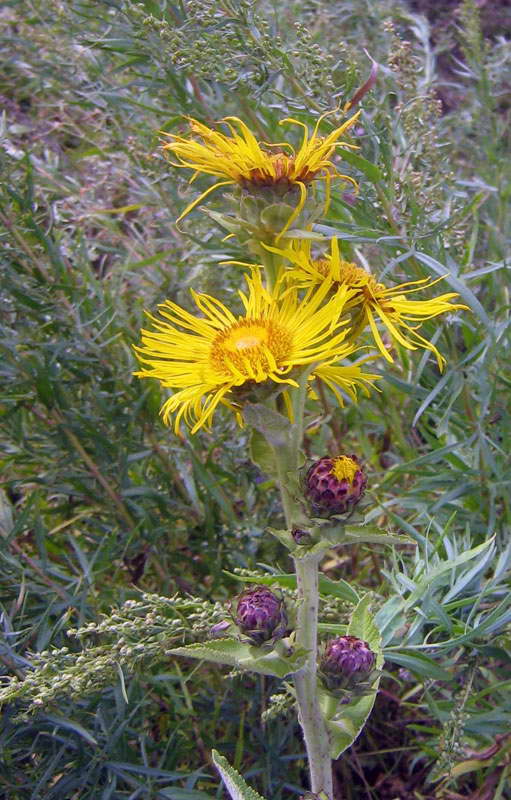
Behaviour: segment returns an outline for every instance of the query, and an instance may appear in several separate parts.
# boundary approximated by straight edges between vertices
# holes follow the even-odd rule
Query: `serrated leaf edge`
[[[220,774],[222,781],[233,800],[264,800],[266,799],[249,786],[241,775],[229,763],[226,758],[215,750],[212,750],[212,759],[215,766]]]

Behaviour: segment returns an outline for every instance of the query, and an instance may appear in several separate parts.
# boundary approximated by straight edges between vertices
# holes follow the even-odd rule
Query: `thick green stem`
[[[297,593],[298,607],[295,633],[297,646],[307,651],[307,660],[303,667],[294,677],[300,722],[305,742],[310,772],[311,790],[316,793],[323,792],[328,800],[332,800],[333,793],[329,735],[320,707],[317,682],[318,647],[317,642],[319,597],[318,578],[320,555],[314,554],[294,559],[297,582]],[[288,448],[274,449],[287,527],[291,530],[300,524],[304,517],[304,512],[295,498],[295,482],[300,463],[300,456],[303,433],[303,420],[308,374],[304,373],[299,381],[300,386],[292,392],[293,411],[294,417],[292,434]]]
[[[308,651],[307,663],[294,677],[300,720],[306,746],[310,773],[312,791],[318,793],[323,792],[329,799],[333,798],[333,790],[329,735],[321,712],[317,687],[317,631],[319,596],[318,584],[318,555],[295,560],[295,567],[297,578],[298,608],[296,630],[296,643]]]
[[[278,255],[274,254],[262,247],[260,247],[261,261],[264,267],[267,289],[272,292],[276,284],[282,260]]]

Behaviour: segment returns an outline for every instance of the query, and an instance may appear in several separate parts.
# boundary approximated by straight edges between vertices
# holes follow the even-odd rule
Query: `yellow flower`
[[[254,188],[280,186],[284,188],[299,187],[300,201],[285,229],[299,214],[305,202],[307,184],[318,178],[325,178],[327,189],[327,207],[329,202],[329,189],[331,177],[342,178],[357,186],[353,178],[338,173],[331,160],[337,146],[354,148],[354,146],[339,140],[343,133],[353,125],[361,112],[357,113],[324,138],[318,135],[319,125],[327,114],[322,115],[318,120],[310,137],[307,125],[289,117],[279,124],[290,123],[303,127],[302,142],[297,151],[288,143],[263,144],[258,141],[244,122],[236,117],[228,117],[223,120],[231,134],[227,136],[190,117],[191,132],[203,141],[166,133],[172,140],[162,148],[175,155],[179,161],[174,166],[194,169],[191,183],[201,172],[225,179],[206,190],[184,210],[178,221],[184,217],[212,191],[222,186],[237,184],[246,188]]]
[[[432,287],[444,277],[433,280],[427,279],[405,282],[393,287],[387,287],[364,269],[341,258],[337,239],[332,238],[330,253],[319,259],[311,258],[311,242],[306,240],[295,241],[285,251],[270,247],[266,248],[285,256],[295,266],[286,273],[300,287],[312,287],[321,285],[325,282],[334,287],[346,287],[353,291],[343,310],[355,310],[351,335],[355,337],[368,325],[378,349],[387,361],[392,363],[393,359],[383,341],[377,323],[381,323],[387,330],[390,336],[404,347],[413,350],[421,347],[430,350],[436,357],[439,369],[443,369],[445,360],[434,345],[419,334],[418,329],[423,321],[459,309],[468,309],[466,305],[450,303],[453,299],[458,297],[458,293],[446,293],[428,300],[409,300],[407,294]]]
[[[332,465],[331,474],[339,481],[345,480],[352,482],[357,472],[359,472],[361,468],[359,462],[348,456],[342,455],[332,459]]]
[[[161,319],[150,316],[155,330],[142,330],[142,346],[135,348],[144,367],[136,375],[143,378],[152,377],[158,379],[162,385],[177,390],[164,404],[161,411],[165,423],[169,424],[170,415],[176,413],[174,428],[177,432],[182,419],[190,426],[193,434],[203,426],[208,427],[219,403],[229,407],[241,423],[239,386],[248,389],[265,381],[297,387],[296,377],[304,366],[310,371],[309,379],[316,377],[324,381],[343,405],[342,390],[355,400],[358,387],[367,393],[367,387],[379,376],[363,373],[357,363],[341,367],[338,362],[355,351],[355,345],[344,342],[349,330],[340,318],[351,292],[345,287],[326,300],[330,287],[326,281],[319,289],[310,290],[303,299],[295,292],[269,294],[262,284],[258,272],[247,277],[248,293],[239,292],[246,313],[236,317],[219,300],[204,294],[191,293],[196,305],[203,316],[197,317],[168,300],[160,306]]]

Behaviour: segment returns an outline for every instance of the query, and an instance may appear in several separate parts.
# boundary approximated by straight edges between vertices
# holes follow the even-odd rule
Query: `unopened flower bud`
[[[259,646],[265,642],[282,638],[286,632],[287,620],[284,603],[271,590],[264,586],[258,586],[244,592],[238,597],[235,617],[236,623],[243,634],[247,636],[252,643]]]
[[[376,657],[374,653],[366,642],[353,636],[347,635],[330,640],[325,649],[321,661],[319,671],[326,688],[332,691],[343,690],[363,689],[365,684],[369,689],[370,679],[375,668]]]
[[[213,625],[210,630],[210,635],[214,637],[222,637],[229,628],[231,623],[227,620],[223,620]]]
[[[325,517],[345,513],[352,510],[362,497],[367,483],[367,479],[355,455],[348,456],[341,455],[335,458],[322,457],[309,468],[305,480],[305,494],[311,504],[313,514]]]
[[[296,527],[291,531],[293,539],[297,545],[307,545],[311,543],[312,539],[311,535],[309,531],[305,530]]]

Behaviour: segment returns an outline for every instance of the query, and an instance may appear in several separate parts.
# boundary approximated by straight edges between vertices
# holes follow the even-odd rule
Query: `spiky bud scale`
[[[265,642],[281,638],[285,635],[287,624],[287,617],[283,601],[265,586],[257,586],[242,593],[237,600],[235,620],[241,632],[251,640],[254,644],[259,646]]]
[[[309,468],[305,480],[305,494],[311,504],[313,514],[320,516],[328,517],[337,514],[343,514],[352,510],[362,497],[367,484],[367,479],[356,456],[341,455],[335,458],[322,457]]]
[[[373,672],[376,661],[376,655],[370,648],[368,643],[354,636],[346,635],[330,640],[327,644],[322,657],[319,671],[326,688],[330,690],[346,690],[354,689],[368,680]]]

